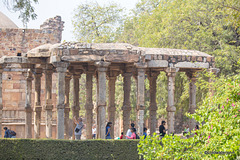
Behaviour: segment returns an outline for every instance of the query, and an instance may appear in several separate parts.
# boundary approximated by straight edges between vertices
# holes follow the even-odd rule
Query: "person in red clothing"
[[[136,139],[136,129],[135,128],[131,128],[131,133],[132,133],[131,137],[130,137],[126,135],[125,136],[129,139]]]
[[[123,132],[121,132],[120,140],[121,139],[123,139]]]

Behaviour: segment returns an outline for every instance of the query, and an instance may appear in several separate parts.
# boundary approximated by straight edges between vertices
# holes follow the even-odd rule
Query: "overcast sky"
[[[59,15],[61,16],[63,21],[65,21],[64,27],[63,36],[62,40],[70,41],[74,41],[75,40],[72,32],[73,32],[72,20],[73,14],[73,10],[80,4],[86,2],[92,2],[93,0],[39,0],[39,4],[35,5],[35,10],[38,17],[35,21],[31,20],[28,24],[28,28],[39,29],[41,24],[47,19],[50,18],[57,16],[55,15]],[[139,0],[95,0],[93,1],[97,1],[100,5],[108,4],[110,2],[114,2],[127,9],[128,10],[133,9],[135,5]],[[8,11],[2,2],[4,0],[0,0],[0,10],[12,20],[19,28],[23,28],[22,22],[18,18],[19,12],[15,13]]]

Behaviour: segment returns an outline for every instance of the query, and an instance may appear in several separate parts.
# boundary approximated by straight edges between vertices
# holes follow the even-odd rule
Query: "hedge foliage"
[[[106,159],[127,160],[132,160],[139,159],[137,148],[138,140],[83,140],[79,141],[63,140],[46,140],[24,139],[0,139],[0,160],[9,159],[25,159],[23,160],[30,159],[41,159],[45,160],[50,159],[68,159],[75,160],[73,159],[84,160],[90,160],[101,159],[108,160]]]

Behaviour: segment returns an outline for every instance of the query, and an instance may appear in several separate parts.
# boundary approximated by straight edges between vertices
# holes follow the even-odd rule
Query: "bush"
[[[46,140],[24,139],[0,139],[0,152],[1,150],[0,158],[1,160],[8,159],[22,159],[26,160],[27,159],[45,159],[43,160],[52,159],[71,159],[82,160],[109,159],[130,160],[139,159],[137,148],[138,140],[84,140],[80,141],[60,140]]]
[[[178,136],[166,135],[161,141],[158,135],[155,135],[146,139],[141,139],[138,146],[139,154],[143,156],[146,159],[235,159],[240,158],[240,75],[232,77],[224,77],[217,79],[210,85],[204,82],[199,84],[200,87],[212,86],[211,88],[215,90],[214,96],[208,95],[201,106],[197,109],[195,114],[187,114],[188,118],[193,118],[200,124],[200,129],[195,132],[193,130],[193,137],[186,139],[182,139]]]

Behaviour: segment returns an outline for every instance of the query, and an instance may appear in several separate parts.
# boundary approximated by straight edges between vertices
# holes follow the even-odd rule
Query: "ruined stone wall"
[[[41,25],[41,29],[16,29],[0,28],[0,57],[5,56],[16,56],[20,52],[23,57],[26,53],[26,52],[41,45],[48,43],[52,44],[61,42],[62,33],[63,29],[63,23],[60,16],[56,16],[45,21],[43,25]],[[25,106],[25,87],[26,83],[25,78],[21,72],[16,72],[13,70],[20,66],[15,65],[11,65],[6,68],[13,71],[3,73],[3,107],[3,126],[6,126],[16,131],[18,138],[24,138],[24,134],[25,112],[24,108]],[[56,105],[56,76],[54,73],[53,78],[53,87],[52,91],[53,95],[53,104]],[[42,81],[41,85],[42,85],[41,95],[42,105],[44,105],[45,96],[44,89],[45,88],[44,73],[41,79]],[[34,82],[33,80],[32,102],[34,105]],[[41,137],[45,137],[44,130],[41,130]],[[45,117],[43,112],[42,115],[42,122],[44,122]],[[56,135],[53,133],[53,138]],[[53,127],[53,132],[55,132],[55,130]],[[44,127],[40,127],[44,129]]]

